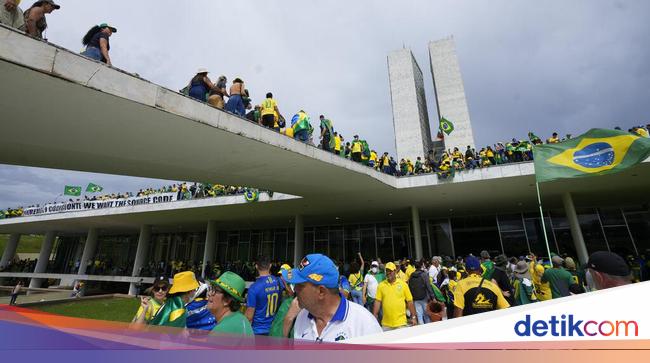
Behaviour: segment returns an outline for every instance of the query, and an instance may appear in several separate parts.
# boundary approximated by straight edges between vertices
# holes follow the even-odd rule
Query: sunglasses
[[[156,286],[158,287],[153,287],[152,291],[155,292],[166,292],[168,289],[168,287],[164,286]]]
[[[310,264],[310,262],[306,257],[302,259],[298,268],[299,268],[300,272],[301,271]]]

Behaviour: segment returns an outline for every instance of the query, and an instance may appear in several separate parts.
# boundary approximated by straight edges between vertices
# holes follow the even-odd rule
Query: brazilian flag
[[[443,117],[441,117],[439,127],[440,130],[446,134],[449,135],[454,131],[454,126],[452,122]]]
[[[103,191],[103,187],[99,185],[93,183],[89,183],[87,186],[86,191],[92,193],[99,192]]]
[[[560,143],[534,146],[534,157],[536,178],[538,182],[552,181],[558,179],[600,175],[616,173],[638,164],[650,156],[650,139],[640,137],[620,130],[592,129],[580,136]]]
[[[81,195],[82,187],[80,186],[72,186],[66,185],[64,189],[64,195],[75,196],[79,196]]]

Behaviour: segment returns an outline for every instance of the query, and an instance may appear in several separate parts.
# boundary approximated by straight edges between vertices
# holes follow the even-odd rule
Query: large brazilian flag
[[[586,133],[575,138],[560,143],[535,146],[534,151],[535,174],[538,182],[544,182],[558,179],[600,175],[616,173],[622,171],[643,161],[650,156],[650,139],[641,137],[620,130],[592,129]]]

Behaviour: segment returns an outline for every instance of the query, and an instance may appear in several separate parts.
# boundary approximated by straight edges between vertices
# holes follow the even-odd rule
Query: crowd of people
[[[204,183],[196,183],[179,182],[178,184],[174,184],[157,188],[149,188],[141,189],[136,193],[131,192],[119,193],[112,193],[97,195],[85,195],[81,198],[70,199],[66,202],[102,201],[118,199],[122,199],[167,193],[176,193],[176,200],[185,200],[216,197],[234,195],[244,195],[250,188],[239,186],[231,186],[218,184]],[[0,211],[0,219],[22,217],[25,209],[37,207],[36,208],[40,207],[40,203],[26,207],[8,208]],[[263,191],[272,196],[273,192],[269,191]],[[254,189],[259,193],[261,190]]]
[[[333,342],[371,334],[522,305],[648,280],[650,276],[650,265],[647,260],[627,261],[617,254],[601,251],[592,253],[587,263],[582,266],[570,257],[554,255],[549,259],[541,259],[533,254],[518,257],[492,256],[484,250],[479,255],[454,258],[437,256],[412,262],[408,259],[384,262],[377,258],[372,261],[368,270],[361,254],[349,264],[336,263],[323,254],[308,254],[294,268],[287,264],[272,263],[268,257],[260,256],[246,268],[254,269],[253,282],[248,288],[242,275],[227,268],[205,279],[196,279],[197,273],[189,270],[176,272],[172,283],[164,276],[156,277],[154,285],[142,292],[141,304],[131,324],[136,328],[154,325],[187,328],[190,335],[227,334],[270,336],[302,339],[317,342]]]

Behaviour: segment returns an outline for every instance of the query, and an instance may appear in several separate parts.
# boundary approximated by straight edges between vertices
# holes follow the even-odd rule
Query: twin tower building
[[[438,155],[443,150],[458,147],[463,153],[467,146],[475,147],[475,143],[460,69],[453,37],[431,42],[428,47],[438,118],[430,125],[424,86],[423,74],[410,49],[402,49],[391,52],[388,56],[389,77],[397,160],[408,159],[414,162],[418,156],[424,158],[430,150],[436,150]],[[455,130],[441,138],[437,138],[440,117],[452,122]],[[432,126],[435,134],[432,140]]]

